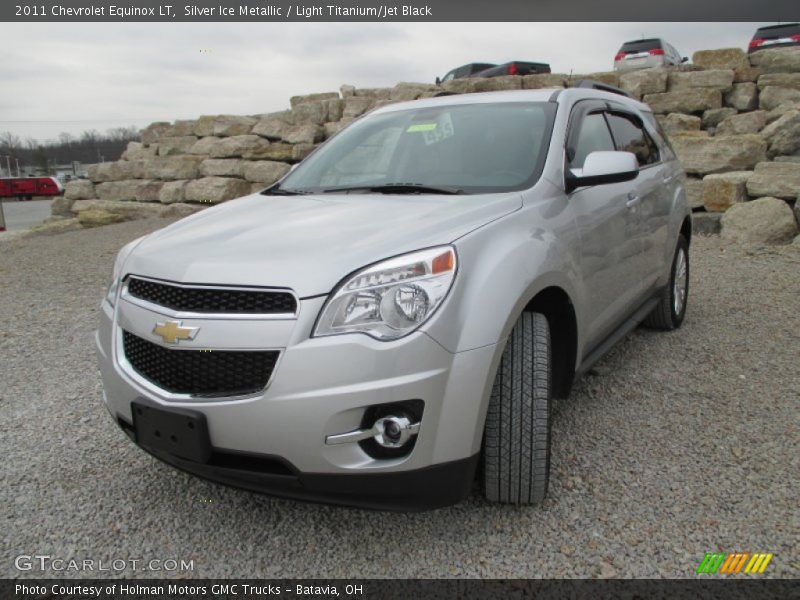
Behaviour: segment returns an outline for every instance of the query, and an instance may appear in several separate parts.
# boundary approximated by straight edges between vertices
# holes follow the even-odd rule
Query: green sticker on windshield
[[[436,123],[422,123],[410,125],[406,131],[410,133],[411,132],[426,132],[431,131],[436,129],[437,125]]]

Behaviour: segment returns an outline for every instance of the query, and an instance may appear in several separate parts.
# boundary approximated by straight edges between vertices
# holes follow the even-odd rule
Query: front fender
[[[687,216],[691,219],[691,210],[686,193],[684,182],[685,176],[682,170],[677,170],[677,178],[679,183],[675,186],[672,194],[668,227],[667,242],[663,250],[662,263],[665,267],[662,269],[663,275],[659,278],[658,285],[663,286],[668,284],[671,270],[672,261],[677,243],[677,239],[684,221]]]
[[[504,341],[527,304],[539,291],[552,286],[560,287],[573,299],[580,295],[578,282],[580,247],[574,220],[566,198],[558,196],[524,205],[520,210],[469,234],[455,243],[458,254],[459,270],[454,286],[439,313],[423,330],[450,352],[461,352]]]
[[[450,352],[463,352],[491,346],[487,376],[480,391],[480,405],[468,407],[476,420],[471,442],[474,453],[480,450],[485,419],[494,378],[510,332],[527,304],[543,289],[554,286],[562,288],[573,300],[580,291],[576,284],[580,249],[577,232],[567,199],[562,196],[526,205],[518,211],[469,234],[455,243],[458,254],[459,269],[454,286],[440,311],[423,330]]]

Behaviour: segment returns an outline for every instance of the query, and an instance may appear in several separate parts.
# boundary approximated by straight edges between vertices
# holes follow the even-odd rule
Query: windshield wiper
[[[310,193],[305,191],[285,189],[278,186],[274,186],[261,192],[261,195],[281,195],[286,196],[307,194]]]
[[[372,186],[352,186],[327,188],[320,190],[323,193],[331,193],[357,191],[371,192],[389,194],[443,194],[452,195],[465,193],[462,189],[449,186],[439,186],[416,183],[389,183],[385,184]]]

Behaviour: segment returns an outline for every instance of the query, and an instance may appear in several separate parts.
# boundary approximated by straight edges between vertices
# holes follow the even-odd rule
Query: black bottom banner
[[[636,600],[669,598],[692,599],[748,600],[800,598],[800,587],[798,580],[710,578],[693,580],[406,580],[388,579],[270,580],[248,579],[235,580],[185,579],[176,580],[54,579],[5,580],[0,585],[0,597],[4,600],[73,600],[82,599],[109,600],[264,600],[276,598],[303,599],[339,598],[344,599],[506,599],[522,598],[591,600],[600,599]]]

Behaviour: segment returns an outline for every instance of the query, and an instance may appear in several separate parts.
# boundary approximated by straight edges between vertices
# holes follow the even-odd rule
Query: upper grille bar
[[[134,277],[130,277],[127,284],[128,294],[144,301],[180,312],[223,314],[295,314],[297,309],[296,297],[289,291],[224,288],[207,286],[175,284]]]

